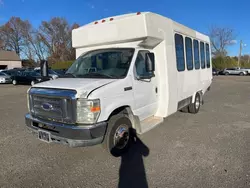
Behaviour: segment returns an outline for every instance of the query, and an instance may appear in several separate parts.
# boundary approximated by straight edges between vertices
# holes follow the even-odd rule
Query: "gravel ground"
[[[216,188],[223,187],[250,187],[250,139],[248,135],[250,135],[250,77],[226,77],[220,76],[214,78],[211,91],[207,93],[204,99],[205,103],[198,114],[194,115],[179,112],[169,117],[159,126],[141,136],[139,140],[129,153],[121,158],[115,158],[108,155],[100,145],[86,148],[69,148],[65,146],[54,144],[48,144],[38,141],[28,130],[24,124],[24,115],[27,111],[26,102],[26,91],[29,86],[0,85],[0,187],[74,187],[94,188],[103,187],[130,187],[155,187],[159,188],[172,187],[185,188],[190,187],[212,187]]]

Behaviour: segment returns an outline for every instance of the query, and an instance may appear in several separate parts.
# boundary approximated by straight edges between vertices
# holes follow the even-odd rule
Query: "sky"
[[[211,26],[228,27],[234,29],[236,36],[237,43],[228,48],[229,54],[233,56],[238,55],[239,51],[239,41],[242,40],[245,45],[243,49],[243,54],[250,54],[250,0],[167,0],[90,0],[0,0],[0,25],[4,24],[12,16],[20,17],[21,19],[30,21],[34,27],[38,27],[42,21],[47,21],[53,17],[64,17],[71,23],[77,23],[81,25],[107,17],[129,13],[149,11],[163,15],[202,33],[207,34]]]

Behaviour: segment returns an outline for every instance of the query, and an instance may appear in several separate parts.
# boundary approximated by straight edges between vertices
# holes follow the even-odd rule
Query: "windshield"
[[[0,72],[0,76],[6,76],[8,75],[2,72]]]
[[[128,49],[106,49],[91,51],[84,54],[77,59],[68,70],[66,73],[67,76],[77,77],[84,78],[116,78],[114,79],[124,78],[127,74],[132,58],[134,53],[134,49],[130,49],[126,48]]]

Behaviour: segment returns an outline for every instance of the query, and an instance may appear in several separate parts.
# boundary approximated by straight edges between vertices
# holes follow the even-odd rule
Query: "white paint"
[[[181,33],[184,37],[188,36],[210,44],[209,38],[202,34],[173,21],[172,20],[153,13],[143,13],[140,15],[130,14],[114,17],[113,22],[106,18],[106,23],[100,23],[96,24],[92,23],[74,30],[72,38],[73,45],[76,49],[76,56],[78,57],[84,53],[96,49],[119,48],[125,47],[130,48],[135,48],[135,53],[133,58],[126,78],[117,80],[105,79],[64,78],[38,84],[34,87],[58,88],[63,89],[73,89],[77,91],[77,98],[81,98],[100,99],[101,103],[101,113],[97,122],[105,121],[109,118],[110,114],[116,109],[123,106],[129,106],[134,115],[138,116],[141,121],[152,116],[156,116],[162,118],[169,116],[177,111],[178,102],[184,99],[195,95],[196,92],[202,90],[205,94],[212,81],[212,68],[197,70],[178,72],[176,65],[176,57],[174,35],[176,32]],[[135,69],[135,63],[137,52],[141,49],[148,50],[154,53],[156,65],[155,76],[150,82],[144,82],[136,80]],[[130,87],[132,86],[134,90],[124,91],[124,87]],[[156,87],[158,88],[158,93],[154,92]]]

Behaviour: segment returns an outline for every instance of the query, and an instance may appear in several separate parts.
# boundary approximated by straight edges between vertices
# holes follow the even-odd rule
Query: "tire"
[[[186,107],[183,107],[180,111],[184,113],[188,113],[189,112],[188,107],[189,106],[184,106]]]
[[[243,76],[244,76],[244,73],[242,72],[238,75]]]
[[[227,76],[230,74],[227,72],[224,74]]]
[[[198,113],[201,105],[201,98],[199,93],[196,93],[195,98],[195,102],[190,104],[188,108],[189,109],[189,113],[195,114]]]
[[[15,80],[13,80],[12,83],[13,85],[17,85],[17,81]]]
[[[31,86],[35,85],[35,81],[31,81]]]
[[[112,155],[116,157],[120,156],[128,150],[131,144],[133,134],[131,130],[132,126],[132,124],[130,120],[127,115],[121,113],[116,115],[112,116],[108,122],[108,125],[104,140],[102,144],[106,151],[107,151]]]

